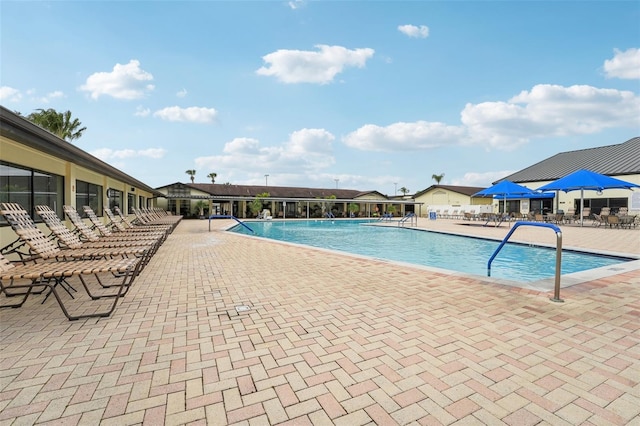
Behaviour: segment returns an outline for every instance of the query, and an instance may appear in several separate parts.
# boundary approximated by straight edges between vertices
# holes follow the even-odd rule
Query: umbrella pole
[[[581,219],[580,224],[582,228],[583,225],[583,219],[584,201],[584,190],[585,189],[581,188],[581,196],[580,211],[580,215]]]

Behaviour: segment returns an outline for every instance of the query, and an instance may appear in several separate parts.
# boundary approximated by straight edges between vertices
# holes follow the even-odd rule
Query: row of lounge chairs
[[[163,214],[156,211],[138,211],[144,220],[129,221],[118,209],[115,214],[110,210],[104,209],[110,222],[105,225],[90,207],[85,206],[84,210],[93,226],[87,225],[73,206],[64,206],[64,211],[75,229],[68,228],[51,208],[45,205],[36,206],[36,212],[50,231],[49,236],[39,229],[25,209],[17,203],[0,203],[0,213],[12,228],[17,237],[15,241],[0,249],[0,295],[3,299],[18,298],[17,302],[0,305],[3,308],[18,308],[23,306],[29,296],[46,293],[43,302],[52,294],[69,320],[96,317],[107,317],[114,311],[120,297],[125,296],[134,281],[179,222],[182,217]],[[78,283],[83,287],[90,300],[107,300],[107,303],[89,303],[76,297]],[[66,304],[73,304],[75,308],[73,314]]]

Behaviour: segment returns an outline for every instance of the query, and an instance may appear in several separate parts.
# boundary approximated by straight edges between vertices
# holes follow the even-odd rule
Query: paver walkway
[[[563,289],[564,304],[551,302],[548,294],[497,285],[486,279],[447,274],[222,233],[228,221],[215,221],[213,232],[207,232],[207,221],[183,221],[160,249],[110,318],[68,322],[52,299],[41,305],[41,296],[33,297],[22,309],[0,309],[0,425],[37,424],[91,425],[162,424],[286,424],[389,425],[400,424],[613,425],[640,424],[640,271],[636,270]],[[621,252],[634,252],[640,232],[622,230],[604,251],[625,245]],[[456,227],[446,222],[424,223],[424,227]],[[579,237],[569,239],[568,245],[581,246]],[[618,231],[599,234],[604,242]]]

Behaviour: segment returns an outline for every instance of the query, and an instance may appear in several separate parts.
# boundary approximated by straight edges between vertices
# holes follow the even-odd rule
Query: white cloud
[[[356,149],[372,151],[404,151],[419,150],[441,146],[458,144],[465,135],[464,128],[457,126],[451,126],[438,122],[416,121],[418,122],[397,122],[385,127],[369,124],[363,126],[343,138],[343,142],[348,146]]]
[[[90,93],[91,98],[97,99],[102,95],[106,95],[118,99],[129,100],[142,98],[148,92],[154,89],[154,85],[147,83],[153,80],[152,74],[141,69],[139,60],[132,59],[126,65],[116,64],[111,72],[98,72],[93,74],[88,77],[84,85],[79,89]]]
[[[331,133],[323,129],[302,129],[292,133],[288,140],[277,146],[268,146],[262,147],[257,139],[249,138],[236,138],[224,145],[223,155],[199,157],[194,160],[197,168],[211,170],[215,169],[218,174],[222,173],[226,176],[232,176],[234,172],[252,170],[268,171],[269,174],[304,174],[315,174],[334,164],[334,159],[331,147],[332,141],[336,138]]]
[[[298,9],[303,6],[304,6],[306,2],[303,0],[291,0],[287,3],[290,8],[294,10]]]
[[[186,89],[182,89],[176,93],[176,96],[180,98],[184,98],[187,94],[188,93]]]
[[[22,95],[19,90],[8,86],[0,86],[0,101],[7,101],[18,102],[22,99]]]
[[[605,60],[604,67],[607,78],[634,79],[640,79],[640,49],[636,48],[631,48],[623,52],[617,49],[614,50],[614,57],[609,60]]]
[[[163,158],[167,151],[162,148],[151,148],[139,150],[127,149],[119,150],[115,150],[108,148],[101,148],[91,152],[92,155],[104,161],[115,160],[120,160],[136,158],[145,158],[158,159]]]
[[[593,134],[609,128],[624,127],[636,128],[640,126],[640,97],[630,91],[621,91],[613,89],[602,89],[584,85],[566,87],[557,85],[536,85],[529,91],[524,91],[508,100],[466,105],[461,114],[462,125],[456,126],[438,122],[419,121],[413,122],[397,122],[384,127],[369,123],[343,137],[342,141],[351,148],[367,151],[401,151],[420,150],[449,145],[478,145],[488,149],[513,150],[535,138]]]
[[[451,184],[458,186],[490,187],[492,183],[516,172],[508,169],[504,171],[494,171],[478,173],[480,172],[470,172],[466,173],[460,178],[453,179]]]
[[[164,157],[167,151],[165,149],[161,148],[147,148],[149,149],[138,150],[137,152],[138,156],[146,157],[147,158],[158,159]]]
[[[290,136],[289,141],[286,146],[289,152],[300,154],[330,154],[332,151],[332,142],[335,138],[333,134],[323,129],[304,129],[293,132]]]
[[[41,103],[48,103],[53,99],[61,98],[64,97],[64,93],[61,91],[53,91],[55,92],[51,92],[43,97],[38,98],[34,98],[34,101]],[[33,93],[35,92],[34,90]]]
[[[263,60],[269,65],[256,70],[257,75],[274,76],[283,83],[311,83],[326,84],[332,82],[335,76],[343,71],[345,67],[356,67],[361,68],[365,66],[367,60],[372,57],[375,51],[369,48],[350,49],[340,46],[316,45],[317,51],[284,50],[278,50],[263,56]]]
[[[142,106],[137,106],[134,115],[137,116],[141,117],[145,117],[149,116],[151,112],[149,108],[145,108]]]
[[[214,108],[196,107],[191,107],[183,108],[176,106],[168,107],[157,111],[153,113],[154,116],[166,121],[179,122],[210,123],[214,122],[218,113]]]
[[[478,104],[467,104],[461,114],[462,123],[466,126],[470,137],[466,142],[499,149],[510,150],[535,138],[589,134],[597,133],[607,128],[622,127],[636,127],[640,125],[640,99],[633,92],[610,89],[601,89],[584,85],[577,85],[568,87],[544,84],[535,86],[529,91],[524,91],[505,102],[486,102]]]
[[[47,104],[53,99],[61,98],[65,96],[63,92],[58,90],[51,92],[44,96],[40,97],[35,96],[37,91],[34,89],[30,89],[25,92],[28,96],[32,98],[31,100],[37,103],[43,104]],[[22,100],[23,96],[22,92],[20,90],[7,86],[2,86],[0,89],[0,100],[5,101],[18,102]]]
[[[50,99],[59,98],[64,97],[64,93],[61,91],[55,91],[50,93],[46,96]]]
[[[400,32],[412,38],[425,38],[429,36],[429,29],[426,25],[417,26],[409,24],[405,25],[399,25],[397,28]]]
[[[257,139],[249,138],[235,138],[230,142],[226,143],[223,148],[223,152],[227,154],[234,155],[259,155],[260,153],[259,141]]]

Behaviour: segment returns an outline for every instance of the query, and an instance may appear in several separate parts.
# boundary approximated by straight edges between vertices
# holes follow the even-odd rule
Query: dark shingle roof
[[[380,196],[385,196],[377,191],[364,191],[345,189],[310,188],[298,187],[263,186],[257,185],[236,185],[222,184],[201,183],[185,184],[184,185],[207,193],[213,196],[244,197],[242,196],[254,197],[262,193],[268,193],[271,198],[327,198],[333,195],[338,199],[353,199],[370,194]]]
[[[470,196],[487,188],[484,187],[472,187],[466,186],[444,185],[439,185],[435,184],[415,194],[414,198],[418,197],[431,190],[436,188],[440,188],[465,195]]]
[[[581,169],[585,169],[605,175],[621,175],[640,174],[640,137],[635,137],[623,143],[581,150],[562,152],[504,178],[517,183],[524,182],[547,181],[553,181]]]

